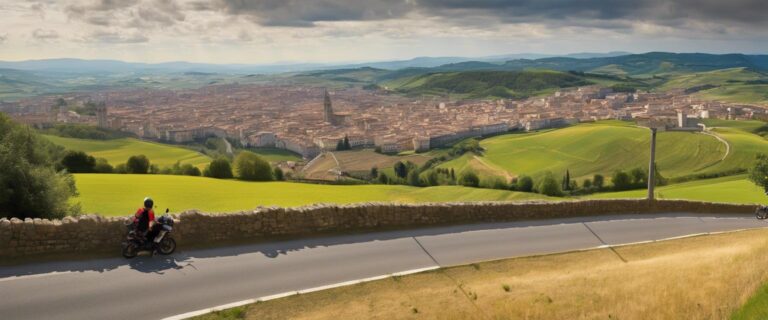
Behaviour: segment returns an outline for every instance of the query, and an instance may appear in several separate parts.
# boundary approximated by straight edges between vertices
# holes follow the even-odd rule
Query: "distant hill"
[[[523,98],[538,94],[547,93],[559,88],[587,85],[592,83],[582,77],[568,73],[553,71],[467,71],[461,72],[434,73],[416,76],[389,83],[395,86],[394,90],[408,95],[455,95],[468,98]]]

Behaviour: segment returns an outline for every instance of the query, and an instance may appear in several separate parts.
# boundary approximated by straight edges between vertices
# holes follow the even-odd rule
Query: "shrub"
[[[113,173],[114,169],[108,162],[106,159],[102,158],[97,158],[94,167],[94,171],[97,173]]]
[[[589,179],[585,179],[583,183],[583,187],[586,189],[590,189],[592,186],[592,181]]]
[[[415,187],[421,186],[421,182],[419,177],[419,173],[415,170],[413,170],[408,173],[407,180],[408,184],[412,186],[417,186]]]
[[[519,176],[517,180],[516,190],[518,191],[525,192],[531,192],[533,189],[534,183],[532,178],[528,176]]]
[[[479,185],[479,179],[478,175],[474,172],[470,170],[465,170],[461,175],[458,182],[461,185],[469,187],[478,187]]]
[[[768,192],[768,157],[764,154],[758,154],[753,168],[749,172],[748,179],[758,186],[763,188],[764,190]]]
[[[630,176],[625,172],[619,170],[614,173],[613,178],[613,189],[617,191],[628,190],[632,188],[632,184]]]
[[[253,181],[272,181],[273,179],[272,168],[268,162],[254,153],[246,151],[242,151],[235,159],[234,165],[238,174],[238,178],[242,180]]]
[[[278,181],[282,181],[286,178],[284,178],[284,173],[282,169],[278,167],[275,167],[273,171],[274,177],[274,179]]]
[[[560,184],[551,172],[547,172],[542,180],[540,185],[538,189],[540,193],[549,196],[562,196],[563,194]]]
[[[223,157],[219,157],[211,162],[204,170],[204,176],[209,177],[220,179],[229,179],[233,178],[233,174],[232,169],[230,163],[228,159]]]
[[[604,186],[604,178],[603,176],[599,174],[595,174],[593,177],[592,183],[594,187],[598,189],[602,189]]]
[[[65,153],[60,162],[63,168],[65,168],[68,172],[73,173],[90,173],[95,172],[96,159],[82,151],[74,151],[70,150]]]
[[[136,156],[131,156],[126,163],[126,172],[134,174],[145,174],[149,172],[150,166],[150,161],[146,156],[142,155],[138,155]]]
[[[115,166],[113,172],[116,173],[120,174],[124,174],[128,173],[126,164],[124,163],[122,163]]]
[[[200,169],[190,164],[185,164],[181,166],[181,173],[182,175],[193,176],[201,176],[201,172]]]

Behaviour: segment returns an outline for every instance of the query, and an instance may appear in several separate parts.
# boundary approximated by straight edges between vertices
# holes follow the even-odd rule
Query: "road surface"
[[[409,270],[439,266],[446,266],[526,255],[560,252],[611,245],[663,239],[694,234],[763,227],[768,225],[749,216],[721,215],[660,214],[656,215],[625,215],[442,227],[307,239],[272,243],[200,250],[181,251],[170,257],[140,257],[130,260],[119,258],[71,262],[56,262],[0,268],[0,319],[158,319],[243,300]]]

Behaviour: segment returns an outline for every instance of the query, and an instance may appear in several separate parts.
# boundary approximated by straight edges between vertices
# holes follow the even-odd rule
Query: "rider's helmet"
[[[144,207],[149,209],[153,208],[154,203],[151,197],[145,197],[144,200]]]

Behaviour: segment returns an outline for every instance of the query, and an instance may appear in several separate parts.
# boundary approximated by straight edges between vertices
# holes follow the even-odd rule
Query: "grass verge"
[[[545,319],[721,319],[730,317],[760,286],[768,274],[764,267],[768,261],[768,230],[761,229],[605,249],[502,260],[449,268],[305,294],[244,306],[234,312],[241,319]],[[227,319],[228,311],[203,315],[197,319]]]

